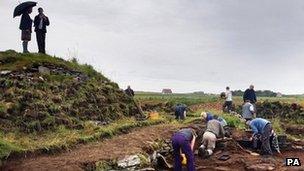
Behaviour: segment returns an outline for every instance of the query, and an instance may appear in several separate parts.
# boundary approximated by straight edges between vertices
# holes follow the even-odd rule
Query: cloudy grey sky
[[[221,92],[228,85],[233,89],[246,89],[250,84],[254,84],[257,89],[269,89],[286,93],[304,93],[304,1],[298,0],[161,0],[41,0],[38,5],[43,7],[51,22],[47,36],[47,53],[67,59],[76,56],[80,62],[90,64],[117,83],[123,88],[129,84],[136,90],[159,91],[163,88],[171,88],[176,92],[190,92],[194,91]],[[20,18],[12,18],[13,7],[18,4],[18,0],[0,0],[0,50],[13,49],[21,52],[20,33],[18,27]],[[30,46],[30,51],[37,51],[36,41],[31,41]],[[37,13],[35,7],[32,17]]]

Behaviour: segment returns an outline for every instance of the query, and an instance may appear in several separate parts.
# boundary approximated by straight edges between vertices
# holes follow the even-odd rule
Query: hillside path
[[[147,146],[149,142],[153,141],[157,139],[166,138],[170,138],[173,132],[178,129],[178,125],[168,124],[163,124],[141,128],[137,128],[133,129],[130,133],[116,136],[110,139],[106,139],[98,142],[80,145],[70,151],[68,151],[52,155],[42,155],[33,157],[16,159],[7,162],[2,169],[8,171],[15,171],[20,170],[25,171],[46,170],[50,171],[51,170],[72,171],[83,170],[83,163],[87,163],[110,159],[114,159],[119,157],[123,157],[127,155],[134,154],[141,152],[143,147]]]

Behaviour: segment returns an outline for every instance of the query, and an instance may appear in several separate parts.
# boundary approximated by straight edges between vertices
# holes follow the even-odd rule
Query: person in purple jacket
[[[267,155],[271,155],[273,154],[272,150],[271,145],[273,145],[276,151],[276,152],[280,153],[280,152],[277,141],[276,135],[273,130],[271,122],[265,119],[261,118],[256,118],[252,120],[247,122],[248,126],[249,125],[253,132],[251,139],[252,140],[256,139],[257,135],[261,135],[258,137],[260,137],[259,139],[261,142],[261,146],[262,154]]]
[[[174,152],[173,151],[174,157],[174,171],[182,171],[181,154],[184,153],[187,159],[187,167],[188,171],[195,171],[194,160],[194,152],[193,154],[194,149],[194,145],[196,140],[197,134],[194,128],[184,128],[174,133],[174,135],[172,137],[172,145]]]

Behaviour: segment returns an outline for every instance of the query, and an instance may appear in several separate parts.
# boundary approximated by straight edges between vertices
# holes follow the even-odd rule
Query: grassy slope
[[[0,125],[0,158],[6,158],[12,152],[23,152],[41,150],[48,150],[60,148],[67,148],[74,144],[81,142],[93,141],[102,137],[109,137],[129,128],[163,122],[163,120],[138,122],[129,117],[132,113],[135,106],[133,100],[125,95],[119,88],[117,84],[112,82],[101,74],[96,71],[89,65],[79,65],[76,60],[66,61],[60,58],[39,54],[21,54],[14,51],[0,52],[0,71],[7,70],[22,74],[28,72],[28,69],[39,66],[50,65],[63,68],[67,71],[78,72],[87,76],[88,80],[81,82],[76,82],[79,86],[77,90],[75,84],[73,76],[56,74],[46,75],[42,75],[38,73],[34,73],[33,78],[43,77],[44,81],[35,82],[23,77],[18,80],[10,76],[0,77],[0,83],[4,82],[5,87],[0,87],[0,120],[2,125]],[[43,118],[26,117],[24,113],[26,106],[29,110],[34,109],[33,113],[42,112]],[[66,127],[66,123],[55,123],[59,116],[71,122],[73,125],[77,124],[81,127],[76,128],[72,127]],[[104,119],[112,123],[106,126],[96,126],[89,120],[97,120],[101,121]],[[42,127],[46,125],[41,131],[36,129],[37,122]],[[69,89],[76,89],[72,94],[65,94]],[[52,101],[54,97],[59,98],[59,102]],[[72,110],[76,111],[72,115],[68,112]],[[29,94],[31,99],[24,100]],[[4,126],[2,130],[3,123],[9,125],[9,127]],[[18,109],[21,103],[23,108]],[[11,114],[8,110],[13,111]]]
[[[78,65],[77,60],[66,61],[61,58],[40,54],[24,54],[9,50],[10,51],[1,52],[0,55],[0,61],[7,61],[7,63],[1,64],[0,67],[0,71],[3,70],[8,70],[12,71],[21,70],[25,67],[30,67],[34,64],[52,63],[53,64],[58,66],[62,66],[68,68],[72,70],[77,70],[85,73],[90,77],[94,77],[110,81],[109,80],[101,74],[94,70],[92,66],[86,64],[82,65]]]

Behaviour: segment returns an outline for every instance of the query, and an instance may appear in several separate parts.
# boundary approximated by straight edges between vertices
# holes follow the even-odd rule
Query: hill
[[[111,81],[100,73],[94,70],[92,66],[78,64],[76,60],[66,61],[60,58],[39,54],[22,54],[9,50],[10,51],[0,52],[0,130],[7,131],[18,130],[24,132],[40,132],[46,130],[51,130],[60,125],[65,125],[66,127],[80,129],[83,127],[84,121],[92,121],[100,123],[108,123],[126,116],[136,116],[139,112],[133,99],[124,94],[117,84]]]

